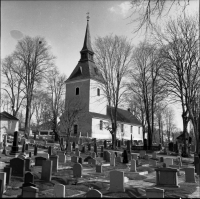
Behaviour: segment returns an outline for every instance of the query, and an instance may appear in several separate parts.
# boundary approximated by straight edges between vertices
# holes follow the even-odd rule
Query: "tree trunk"
[[[26,112],[25,121],[25,138],[28,138],[30,133],[30,123],[31,109],[31,102],[28,98],[27,100]]]
[[[183,127],[184,141],[184,145],[182,155],[184,157],[188,157],[189,153],[188,155],[188,145],[186,141],[187,135],[187,129],[188,123],[188,119],[185,115],[185,114],[182,115],[183,121]]]

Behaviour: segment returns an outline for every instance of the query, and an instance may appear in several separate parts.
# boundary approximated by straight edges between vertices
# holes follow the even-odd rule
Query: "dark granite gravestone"
[[[106,160],[106,155],[107,151],[104,151],[103,154],[103,160]]]
[[[29,152],[29,156],[31,159],[32,154],[33,153]]]
[[[25,150],[28,151],[29,149],[29,145],[27,143],[25,146]]]
[[[31,159],[30,158],[26,158],[25,161],[25,171],[31,171],[30,166],[31,168]]]
[[[104,148],[107,148],[107,142],[108,141],[104,140]]]
[[[12,168],[10,166],[6,166],[5,168],[4,166],[4,171],[6,174],[6,184],[9,185],[11,180]]]
[[[111,154],[110,152],[106,151],[106,155],[104,156],[106,156],[105,160],[106,162],[110,162]]]
[[[121,142],[122,141],[118,140],[118,144],[117,145],[119,149],[121,146]]]
[[[117,157],[117,152],[115,152],[115,157]]]
[[[25,153],[25,141],[22,147],[22,153]]]
[[[91,156],[87,156],[84,160],[84,162],[88,162],[88,160],[92,158]]]
[[[64,146],[64,138],[62,136],[61,141],[61,145]]]
[[[74,141],[72,145],[73,147],[73,149],[75,149],[76,143]]]
[[[34,150],[34,156],[38,155],[37,154],[37,145],[35,145]]]
[[[127,140],[127,144],[126,142],[127,146],[127,152],[130,153],[131,151],[131,145],[130,140]]]
[[[82,164],[83,161],[81,156],[80,158],[79,156],[78,163]]]
[[[24,177],[25,171],[25,160],[20,158],[14,158],[10,160],[10,166],[12,169],[12,176]]]
[[[91,144],[89,142],[88,147],[88,151],[92,150],[91,149]]]
[[[2,198],[3,194],[3,182],[0,178],[0,198]]]
[[[97,144],[95,142],[94,147],[94,151],[96,154],[97,157]]]
[[[128,155],[127,150],[124,150],[123,155],[123,163],[126,164],[129,162],[128,157]]]
[[[36,140],[36,132],[34,135],[34,140]]]
[[[45,157],[36,157],[35,160],[35,166],[42,166],[42,162],[48,159],[44,158]]]
[[[82,150],[82,151],[80,152],[85,153],[85,145],[84,147],[83,145]]]
[[[48,151],[49,156],[53,155],[52,154],[52,148],[53,147],[49,146]]]
[[[34,176],[31,172],[27,172],[25,174],[24,181],[25,185],[27,183],[34,183]]]
[[[19,153],[18,149],[19,151],[18,142],[18,131],[15,131],[14,134],[13,145],[10,152],[10,155],[15,155]]]
[[[162,157],[160,157],[160,162],[164,162],[164,158]]]

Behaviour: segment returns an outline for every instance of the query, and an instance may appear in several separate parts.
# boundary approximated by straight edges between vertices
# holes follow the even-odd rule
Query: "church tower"
[[[102,86],[103,78],[96,65],[94,61],[94,54],[91,43],[89,24],[89,16],[87,16],[87,24],[86,29],[83,46],[82,50],[80,52],[80,59],[77,65],[69,77],[66,81],[66,86],[65,105],[66,107],[70,100],[74,102],[77,101],[81,102],[81,105],[84,106],[84,111],[85,115],[82,120],[80,117],[78,127],[78,132],[91,132],[92,118],[90,118],[90,113],[96,113],[106,115],[106,111],[107,101],[105,97],[102,92]],[[87,118],[87,121],[84,120]]]

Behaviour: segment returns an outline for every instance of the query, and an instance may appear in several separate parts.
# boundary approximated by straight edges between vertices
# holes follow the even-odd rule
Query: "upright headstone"
[[[65,186],[62,184],[56,184],[54,187],[54,197],[55,197],[58,198],[56,197],[61,198],[65,198]]]
[[[88,151],[92,150],[91,149],[91,144],[89,142],[88,147]]]
[[[52,170],[53,172],[57,172],[58,171],[58,167],[59,157],[58,155],[53,155],[51,156],[50,157],[50,161],[51,159],[53,163]]]
[[[49,156],[53,155],[52,154],[52,148],[53,147],[49,146],[48,151]]]
[[[164,162],[164,158],[162,157],[160,157],[160,162]]]
[[[84,147],[83,145],[82,150],[82,151],[80,152],[85,153],[85,145]]]
[[[82,164],[83,162],[83,161],[82,157],[79,157],[78,159],[78,163]]]
[[[68,146],[67,151],[72,152],[72,143],[70,142],[68,142]]]
[[[37,156],[37,145],[35,145],[34,148],[34,156]]]
[[[28,187],[23,187],[22,190],[22,198],[38,198],[38,195],[39,189],[35,187],[31,186],[26,186]]]
[[[82,176],[82,171],[83,169],[81,164],[79,163],[75,163],[73,167],[73,177],[76,178],[81,178]]]
[[[4,170],[3,170],[6,174],[6,184],[9,185],[11,180],[12,167],[8,166],[4,167]]]
[[[31,168],[31,159],[30,158],[26,158],[25,161],[25,171],[31,171],[30,166]]]
[[[110,160],[110,166],[114,166],[115,168],[115,154],[112,154]]]
[[[71,162],[78,163],[78,157],[76,156],[72,156],[71,158]]]
[[[166,162],[166,167],[169,167],[169,165],[173,165],[173,158],[165,158],[164,161],[165,164]]]
[[[92,158],[88,160],[88,164],[96,165],[97,162],[96,159]]]
[[[146,156],[146,151],[142,150],[140,152],[140,158],[144,158],[145,154]]]
[[[43,157],[35,157],[35,166],[42,166],[44,160],[45,162],[47,159]]]
[[[27,143],[25,146],[25,150],[28,151],[29,149],[29,145]]]
[[[94,152],[91,153],[92,158],[96,158],[96,153]]]
[[[16,131],[15,130],[14,135],[13,145],[10,152],[10,155],[14,155],[14,156],[18,154],[19,153],[18,149],[19,151],[18,142],[18,131]]]
[[[98,173],[102,173],[102,165],[100,164],[101,165],[96,164],[96,172]]]
[[[134,160],[131,160],[131,167],[130,171],[133,172],[137,172],[136,167],[136,160],[132,159]]]
[[[99,190],[95,189],[93,189],[89,190],[86,194],[86,198],[102,198],[102,194]]]
[[[155,188],[147,188],[146,191],[146,198],[164,198],[164,189],[162,189],[154,187]]]
[[[104,148],[107,148],[107,142],[108,141],[104,140]]]
[[[110,192],[123,192],[125,191],[124,184],[124,172],[120,171],[110,171]]]
[[[16,176],[25,178],[24,177],[25,171],[25,160],[20,158],[14,158],[10,160],[10,166],[12,169],[12,176]]]
[[[127,140],[127,152],[130,153],[131,151],[131,145],[130,140]]]
[[[157,153],[155,152],[153,152],[152,157],[152,159],[157,159]]]
[[[43,160],[42,167],[41,180],[47,181],[47,182],[51,181],[52,173],[52,171],[53,161],[49,160],[45,160],[44,162]]]
[[[73,147],[73,149],[75,149],[76,143],[74,141],[72,145]]]
[[[126,164],[129,162],[128,157],[128,155],[127,150],[124,150],[123,155],[123,163]]]
[[[106,162],[110,162],[111,153],[107,151],[106,151],[105,155],[106,154],[105,156],[105,160]]]
[[[185,168],[185,182],[194,183],[196,183],[195,178],[195,168]]]
[[[24,181],[25,185],[27,183],[34,183],[34,176],[31,172],[26,172],[28,173],[25,173]]]
[[[6,172],[0,172],[0,180],[2,180],[2,186],[3,194],[6,190]]]
[[[97,144],[95,142],[94,147],[94,151],[96,154],[97,157]]]
[[[29,156],[31,159],[32,154],[33,153],[29,152]]]

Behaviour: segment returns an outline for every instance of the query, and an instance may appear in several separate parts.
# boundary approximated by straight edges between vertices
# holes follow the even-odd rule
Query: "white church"
[[[81,103],[84,108],[76,121],[73,125],[72,130],[72,136],[80,132],[83,137],[87,135],[90,137],[100,139],[111,139],[111,135],[107,128],[110,123],[110,114],[114,107],[109,107],[107,104],[107,100],[104,95],[100,85],[103,78],[93,60],[94,53],[91,46],[91,43],[89,27],[89,20],[88,18],[86,29],[83,47],[80,52],[81,56],[79,61],[77,65],[65,83],[66,84],[65,107],[69,106],[69,101],[76,101]],[[141,122],[130,111],[117,108],[117,122],[118,126],[117,135],[116,135],[118,139],[130,139],[132,134],[133,140],[139,140],[143,141],[142,128]]]

